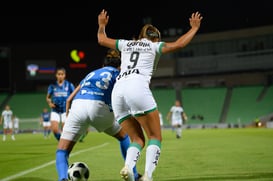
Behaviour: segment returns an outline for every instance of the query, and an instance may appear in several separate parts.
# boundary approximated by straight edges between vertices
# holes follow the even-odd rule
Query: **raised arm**
[[[109,20],[109,15],[108,17],[107,11],[106,11],[103,9],[98,16],[98,31],[97,33],[98,43],[102,46],[113,49],[116,49],[116,40],[111,38],[108,38],[106,34],[105,29],[107,25]]]
[[[196,34],[200,27],[201,21],[203,18],[199,12],[194,12],[196,13],[192,13],[191,18],[190,16],[189,20],[191,27],[191,29],[187,32],[178,38],[176,41],[172,42],[166,42],[162,48],[162,53],[168,53],[173,52],[182,48],[189,44],[193,38]]]

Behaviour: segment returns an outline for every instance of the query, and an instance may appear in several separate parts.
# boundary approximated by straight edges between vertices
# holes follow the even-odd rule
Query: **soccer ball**
[[[72,181],[87,181],[90,175],[90,171],[88,165],[86,163],[82,162],[75,162],[70,165],[69,164],[68,173],[68,179]]]

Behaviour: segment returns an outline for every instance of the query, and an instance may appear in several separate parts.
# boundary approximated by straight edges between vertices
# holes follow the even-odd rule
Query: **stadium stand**
[[[172,88],[155,88],[151,89],[154,96],[157,102],[159,111],[161,112],[163,117],[164,123],[164,125],[168,125],[169,123],[166,122],[166,117],[172,105],[173,105],[176,98],[176,90]]]
[[[39,116],[41,112],[44,107],[47,107],[46,98],[45,100],[46,94],[44,93],[15,93],[9,102],[10,105],[15,113],[22,118],[31,118]]]
[[[185,88],[181,90],[183,106],[188,116],[188,123],[186,124],[212,124],[219,123],[220,117],[222,110],[226,92],[228,88],[222,87],[215,87],[211,88]]]
[[[272,99],[273,101],[273,86],[270,86],[267,90],[262,99],[258,99],[260,95],[263,91],[264,90],[264,86],[244,86],[240,87],[237,87],[233,88],[233,90],[229,109],[226,122],[229,123],[234,124],[238,124],[247,125],[252,123],[255,119],[271,113],[272,113],[273,104]]]
[[[17,93],[13,95],[8,103],[11,107],[14,113],[14,114],[18,116],[20,120],[20,130],[32,130],[41,129],[40,125],[39,124],[39,118],[43,108],[48,106],[45,100],[46,93],[42,92],[42,93],[38,92],[38,93],[34,92],[32,93]]]
[[[1,106],[7,97],[9,95],[7,94],[9,93],[1,93],[0,96],[0,100]]]
[[[164,127],[171,125],[167,122],[166,117],[176,98],[181,98],[183,107],[188,116],[188,121],[186,125],[189,128],[209,128],[220,127],[222,123],[226,127],[243,127],[252,124],[256,118],[267,119],[272,118],[273,98],[273,85],[265,87],[262,85],[257,86],[236,86],[232,88],[222,87],[187,87],[179,89],[171,88],[152,88],[152,92],[157,102],[159,111],[162,113],[164,121]],[[20,119],[20,128],[21,132],[30,131],[39,131],[43,128],[39,124],[39,119],[42,109],[47,106],[45,99],[45,92],[33,92],[31,93],[17,93],[10,97],[8,103],[11,107],[13,111]],[[0,97],[1,103],[7,99],[8,94],[1,94]],[[227,114],[224,117],[223,114]]]

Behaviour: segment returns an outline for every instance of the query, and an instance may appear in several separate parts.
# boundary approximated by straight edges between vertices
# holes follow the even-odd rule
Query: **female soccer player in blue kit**
[[[61,67],[56,70],[56,79],[58,79],[54,83],[49,85],[46,97],[46,100],[48,104],[51,109],[50,121],[51,123],[51,129],[56,139],[59,140],[61,134],[62,128],[65,122],[66,116],[66,100],[74,90],[75,88],[73,84],[64,78],[66,78],[66,71],[65,69]]]
[[[111,95],[114,84],[119,73],[120,61],[120,55],[118,51],[114,50],[109,50],[108,52],[102,68],[90,72],[80,83],[75,90],[67,100],[67,107],[66,109],[68,117],[65,123],[61,137],[59,141],[56,153],[56,168],[58,173],[59,181],[66,181],[67,179],[68,161],[69,155],[77,141],[78,141],[81,135],[85,133],[89,126],[94,127],[99,132],[103,132],[116,138],[119,142],[122,155],[125,159],[127,150],[130,143],[129,137],[114,118],[112,110]],[[134,167],[135,180],[137,180],[140,176]],[[71,108],[69,107],[72,100]]]

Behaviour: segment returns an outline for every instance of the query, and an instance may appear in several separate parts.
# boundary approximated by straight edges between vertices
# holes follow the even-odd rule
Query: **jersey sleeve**
[[[126,45],[126,44],[128,41],[129,40],[119,39],[117,40],[116,41],[116,50],[117,48],[120,52],[121,51],[123,46]]]
[[[165,42],[159,42],[159,47],[158,45],[157,51],[161,56],[162,53],[162,47],[164,46]]]
[[[52,95],[53,91],[53,85],[51,83],[48,87],[47,93],[48,95]]]
[[[72,93],[73,92],[75,88],[74,84],[70,82],[70,92]]]

